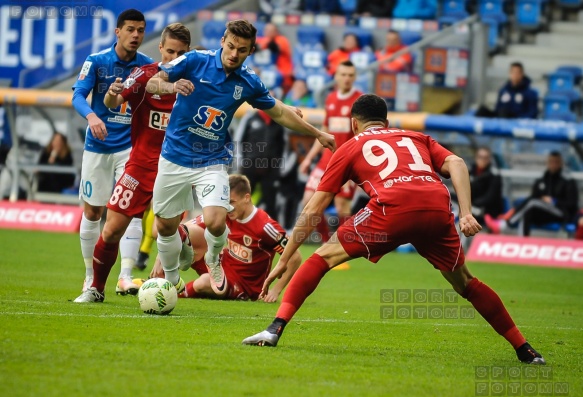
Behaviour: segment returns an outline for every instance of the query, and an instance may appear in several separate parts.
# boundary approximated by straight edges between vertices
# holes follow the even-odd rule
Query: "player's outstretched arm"
[[[122,79],[118,77],[115,82],[111,84],[104,98],[104,102],[105,106],[111,109],[114,109],[121,105],[124,101],[124,98],[120,95],[124,88],[122,81]]]
[[[468,169],[464,161],[460,157],[453,155],[449,155],[445,160],[440,171],[443,175],[451,177],[452,183],[458,199],[459,209],[459,219],[460,231],[467,237],[472,236],[479,232],[482,228],[481,226],[473,216],[471,210],[471,188]]]
[[[323,132],[319,130],[301,118],[288,106],[276,99],[275,102],[275,106],[270,109],[264,110],[273,120],[279,124],[302,134],[308,135],[316,137],[323,147],[328,148],[334,152],[336,148],[334,137],[331,134]]]
[[[302,162],[299,167],[299,172],[303,174],[308,174],[310,166],[314,158],[319,154],[320,154],[323,149],[323,147],[320,142],[316,140]],[[323,131],[326,132],[328,131]]]
[[[293,254],[287,264],[287,268],[273,287],[268,291],[269,285],[270,284],[264,285],[262,292],[259,297],[262,300],[267,303],[271,303],[276,302],[281,292],[287,285],[296,271],[299,267],[302,259],[299,251],[293,252]]]
[[[189,95],[193,92],[195,87],[193,83],[185,79],[181,79],[173,83],[169,81],[169,77],[167,73],[163,71],[160,71],[149,80],[146,87],[147,91],[152,94],[164,95],[173,94],[177,93],[185,96]]]

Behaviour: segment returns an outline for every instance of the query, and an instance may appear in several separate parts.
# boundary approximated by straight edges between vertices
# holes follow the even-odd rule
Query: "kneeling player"
[[[205,225],[202,215],[180,226],[187,228],[195,253],[193,268],[201,277],[188,283],[182,297],[197,298],[209,298],[235,300],[257,300],[260,294],[276,253],[282,254],[288,239],[282,227],[265,212],[252,204],[250,196],[251,191],[249,180],[244,175],[229,175],[230,200],[233,210],[228,213],[227,224],[230,232],[227,238],[227,246],[222,253],[221,263],[225,273],[227,286],[222,294],[217,294],[211,286],[210,278],[203,258],[207,248],[204,236]],[[290,258],[287,269],[266,295],[261,297],[265,302],[275,302],[301,263],[301,256],[297,250]],[[150,277],[164,277],[164,272],[158,258]]]

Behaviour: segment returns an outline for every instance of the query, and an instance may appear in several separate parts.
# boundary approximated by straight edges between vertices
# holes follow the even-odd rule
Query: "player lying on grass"
[[[261,295],[267,294],[270,283],[286,270],[288,260],[305,240],[335,195],[348,180],[352,180],[364,189],[371,199],[365,207],[341,226],[328,242],[318,249],[300,268],[292,278],[273,322],[266,330],[245,339],[242,344],[265,346],[276,346],[287,324],[330,269],[353,258],[363,257],[375,263],[383,256],[402,244],[409,243],[441,273],[457,292],[471,303],[490,325],[512,345],[520,361],[536,364],[545,364],[544,359],[527,342],[514,323],[498,295],[488,286],[472,276],[464,262],[465,258],[455,224],[448,190],[437,174],[451,178],[459,203],[459,227],[464,236],[473,236],[482,229],[471,213],[470,183],[468,170],[463,160],[444,148],[430,137],[421,133],[388,127],[386,102],[376,95],[363,95],[354,104],[351,111],[351,125],[355,136],[336,151],[331,159],[315,194],[310,200],[297,221],[290,240],[277,264],[265,281]]]
[[[100,302],[104,300],[105,285],[110,271],[116,261],[119,244],[122,236],[133,218],[141,218],[150,205],[162,144],[172,108],[177,95],[154,95],[145,89],[150,77],[158,73],[158,63],[154,63],[135,70],[122,85],[121,78],[111,85],[104,99],[105,105],[109,108],[116,108],[126,101],[130,104],[132,111],[131,129],[132,149],[123,174],[119,179],[107,204],[108,210],[106,222],[94,250],[93,261],[94,278],[90,287],[74,300],[78,303]],[[181,23],[173,23],[164,29],[159,47],[163,64],[168,63],[188,51],[190,44],[190,31]],[[120,294],[137,294],[139,287],[128,277],[120,277],[115,291]],[[183,247],[181,254],[187,264],[192,261],[192,249],[188,246],[189,242],[184,232],[181,237]],[[174,85],[191,84],[183,79]]]
[[[249,181],[246,176],[234,174],[229,176],[230,200],[233,210],[229,212],[226,222],[230,231],[227,240],[227,246],[223,249],[221,262],[225,273],[227,285],[223,294],[217,294],[211,286],[210,276],[204,261],[207,245],[204,236],[205,226],[203,217],[199,216],[180,226],[187,229],[195,254],[192,267],[201,277],[186,284],[186,290],[179,296],[191,298],[209,298],[235,300],[257,300],[260,294],[276,253],[282,254],[288,239],[283,228],[264,211],[255,207],[251,201],[251,189]],[[266,302],[275,302],[301,263],[301,256],[297,250],[290,257],[287,268],[280,278],[269,291],[260,298]],[[164,271],[158,257],[156,263],[149,277],[164,277]]]

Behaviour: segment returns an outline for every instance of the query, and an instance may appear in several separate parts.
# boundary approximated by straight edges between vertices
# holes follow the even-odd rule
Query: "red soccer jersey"
[[[372,127],[354,137],[335,152],[318,187],[318,191],[337,193],[347,180],[354,180],[370,197],[370,203],[388,207],[396,210],[400,213],[421,210],[450,210],[450,197],[448,189],[441,181],[435,170],[440,170],[447,156],[453,155],[429,136],[421,133],[393,128],[388,129]]]
[[[334,136],[337,148],[341,147],[345,143],[353,137],[353,133],[351,127],[350,115],[352,106],[357,99],[363,94],[359,91],[354,89],[344,95],[341,94],[336,90],[330,93],[326,99],[325,104],[326,114],[323,125]],[[329,161],[332,156],[332,152],[328,149],[324,149],[320,160],[317,165],[318,168],[325,169]]]
[[[126,166],[134,164],[149,170],[157,171],[159,158],[162,144],[172,108],[176,99],[176,95],[157,95],[147,92],[146,87],[148,80],[158,72],[158,62],[134,69],[124,84],[125,88],[121,94],[124,99],[130,104],[132,110],[131,133],[132,149]]]
[[[253,212],[244,220],[232,220],[227,217],[226,223],[230,230],[227,240],[227,246],[223,251],[223,257],[221,262],[226,274],[235,273],[239,284],[252,299],[256,299],[261,291],[264,282],[271,269],[273,259],[276,253],[282,254],[288,239],[284,229],[262,209],[254,208]],[[202,216],[196,218],[195,223],[204,228]]]

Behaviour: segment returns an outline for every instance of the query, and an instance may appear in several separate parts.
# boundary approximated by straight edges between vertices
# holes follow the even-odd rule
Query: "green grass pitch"
[[[0,235],[0,396],[272,396],[470,396],[487,395],[481,387],[504,387],[502,396],[511,395],[509,374],[521,373],[518,383],[522,389],[529,382],[542,388],[548,373],[519,363],[510,345],[495,333],[479,315],[472,319],[415,319],[386,318],[386,307],[399,308],[389,302],[381,303],[381,290],[412,290],[446,289],[449,285],[432,267],[416,254],[390,254],[375,265],[362,260],[351,261],[351,270],[330,272],[287,328],[277,349],[242,346],[241,339],[263,329],[271,321],[278,305],[259,302],[226,302],[203,300],[180,300],[172,315],[163,317],[141,314],[135,297],[115,296],[115,284],[120,265],[113,267],[104,304],[80,305],[71,302],[80,292],[84,272],[77,235],[1,230]],[[553,384],[559,384],[558,395],[567,388],[569,396],[583,396],[583,271],[485,264],[469,264],[474,274],[497,291],[526,337],[546,358]],[[315,245],[301,248],[304,259],[314,251]],[[535,369],[535,378],[526,378],[525,367]],[[498,370],[506,371],[503,378],[493,377]],[[544,395],[537,388],[534,395]]]

